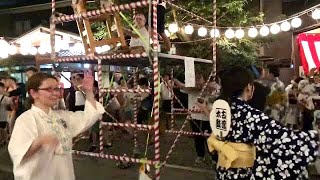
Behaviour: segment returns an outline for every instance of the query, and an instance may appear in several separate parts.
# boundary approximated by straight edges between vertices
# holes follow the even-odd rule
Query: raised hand
[[[93,88],[94,78],[92,75],[91,71],[87,71],[89,72],[84,73],[84,78],[83,80],[80,88],[86,93],[91,92],[93,92]]]

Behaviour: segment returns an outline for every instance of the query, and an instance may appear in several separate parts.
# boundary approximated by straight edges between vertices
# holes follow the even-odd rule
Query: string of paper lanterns
[[[185,33],[189,35],[193,34],[195,31],[195,29],[197,29],[197,32],[198,36],[203,37],[207,36],[209,31],[210,31],[210,36],[218,38],[222,35],[229,39],[236,38],[240,39],[244,37],[246,35],[251,38],[255,38],[259,35],[263,37],[265,37],[271,34],[277,34],[282,31],[283,32],[287,32],[292,28],[297,28],[301,26],[302,25],[302,21],[299,17],[295,17],[297,18],[294,18],[290,21],[287,20],[280,23],[275,23],[268,25],[264,25],[257,27],[241,27],[235,28],[229,27],[227,28],[223,27],[219,27],[216,29],[212,29],[202,26],[195,28],[192,24],[187,25],[182,28],[184,32]],[[172,23],[165,32],[169,37],[171,33],[172,34],[177,33],[180,29],[176,23]],[[220,31],[224,31],[224,34],[220,33]]]
[[[311,17],[316,20],[320,20],[320,9],[318,9],[319,5],[318,5],[311,8],[296,14],[292,17],[285,20],[280,21],[269,24],[260,25],[256,26],[248,27],[217,27],[217,29],[213,29],[212,27],[205,27],[201,25],[188,24],[182,28],[178,27],[177,23],[170,24],[168,28],[165,32],[168,36],[179,31],[179,29],[183,30],[186,34],[190,35],[194,33],[197,28],[197,33],[199,37],[204,37],[208,35],[208,31],[210,31],[210,36],[218,38],[223,35],[229,39],[235,38],[240,39],[245,37],[246,35],[251,38],[254,38],[258,36],[265,37],[271,34],[275,35],[281,32],[287,32],[291,29],[300,27],[302,25],[302,21],[299,16],[312,12]]]
[[[19,45],[9,44],[6,40],[2,39],[0,39],[0,58],[3,59],[8,58],[10,54],[11,55],[21,54],[22,55],[37,55],[35,54],[43,55],[51,53],[50,43],[48,42],[41,42],[39,47],[32,46],[30,43],[24,43]],[[68,50],[72,53],[75,54],[84,53],[84,48],[83,44],[79,42],[75,43],[71,46],[69,45],[71,44],[61,42],[57,42],[56,45],[56,52],[58,52],[62,50]],[[109,51],[113,48],[108,45],[105,45],[100,47],[96,47],[96,53],[101,54]]]

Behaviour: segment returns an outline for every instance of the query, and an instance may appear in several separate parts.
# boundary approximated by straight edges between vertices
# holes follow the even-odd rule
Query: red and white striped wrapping
[[[104,55],[86,56],[81,56],[61,57],[57,58],[57,61],[60,62],[69,62],[86,61],[90,61],[102,59],[102,60],[113,59],[121,59],[138,58],[147,57],[147,55],[145,52],[141,54],[118,54]]]
[[[213,44],[212,42],[213,48],[213,56],[212,63],[213,61],[212,74],[213,80],[217,79],[216,78],[216,70],[217,54],[217,40],[215,35],[213,38]],[[212,28],[216,29],[217,23],[217,3],[216,1],[218,0],[213,0],[213,25],[214,27]]]
[[[179,134],[183,135],[192,136],[205,136],[209,137],[211,135],[207,133],[199,133],[184,131],[167,130],[165,131],[168,133]]]
[[[309,34],[303,33],[298,35],[297,39],[299,47],[299,52],[302,66],[305,74],[308,74],[311,69],[314,68],[319,68],[320,66],[320,34]]]
[[[171,130],[173,130],[175,125],[174,110],[174,97],[173,93],[174,95],[173,90],[174,83],[173,80],[173,76],[174,72],[172,67],[171,69],[171,71],[170,75],[172,80],[171,83],[172,83],[171,86],[170,91],[172,92],[171,95],[171,105],[170,103],[171,107],[171,112],[170,119],[171,121],[170,120],[171,128],[170,126]]]
[[[140,130],[152,130],[155,128],[151,125],[137,124],[123,123],[119,123],[105,122],[101,122],[102,125],[111,126],[124,127],[133,128],[137,128]],[[141,128],[143,128],[143,129],[139,129]]]
[[[55,61],[56,57],[55,46],[55,36],[56,24],[54,22],[55,13],[56,9],[56,5],[55,0],[52,0],[52,12],[50,20],[50,38],[51,52],[51,56],[50,56],[52,61]],[[53,67],[54,69],[54,66]]]
[[[154,130],[155,146],[155,161],[156,165],[160,165],[160,152],[159,125],[160,120],[159,113],[159,101],[160,97],[159,90],[160,83],[159,74],[159,69],[158,54],[157,49],[158,51],[158,44],[157,21],[157,0],[152,0],[152,4],[153,24],[152,38],[153,42],[153,71],[154,91],[153,114],[154,122],[154,126],[155,132]],[[156,168],[155,171],[155,178],[156,180],[160,180],[160,168]]]
[[[138,102],[136,98],[134,98],[134,105],[133,109],[134,111],[134,115],[133,122],[134,120],[134,125],[137,125],[138,123],[137,119],[138,117]],[[138,147],[138,141],[137,137],[138,137],[137,131],[138,130],[134,129],[134,149],[135,153],[134,151],[135,154],[138,150],[139,152]],[[134,88],[135,88],[139,87],[137,85],[137,75],[138,74],[134,73],[133,78]],[[136,70],[138,70],[137,68]]]
[[[150,93],[151,91],[151,89],[144,89],[138,88],[140,89],[101,89],[100,92],[103,93],[109,92],[116,93],[121,93],[119,92],[125,93],[129,92],[130,93],[141,93],[145,92]]]
[[[101,123],[102,121],[102,119],[100,119],[99,130],[99,147],[100,153],[103,153],[104,146],[103,141],[103,127]],[[98,62],[98,68],[97,66],[98,72],[98,83],[99,89],[102,89],[102,68],[101,59],[99,59]],[[102,94],[99,90],[99,101],[102,105],[103,103],[103,92]]]
[[[110,7],[104,7],[101,9],[89,11],[82,13],[78,14],[66,15],[58,17],[57,16],[54,20],[55,23],[60,23],[65,22],[74,21],[78,19],[87,19],[99,16],[107,13],[124,11],[126,10],[130,10],[147,6],[148,5],[148,1],[147,0],[143,0],[143,1],[134,2],[132,3],[119,5],[115,5]]]
[[[155,162],[151,160],[147,160],[147,161],[139,159],[127,157],[128,156],[121,156],[105,154],[100,153],[96,153],[81,151],[77,151],[73,150],[73,153],[77,155],[83,155],[92,157],[108,159],[119,161],[129,162],[136,163],[146,163],[154,166]]]

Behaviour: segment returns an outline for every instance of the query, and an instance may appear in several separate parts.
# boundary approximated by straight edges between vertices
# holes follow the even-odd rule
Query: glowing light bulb
[[[242,29],[238,29],[237,31],[236,29],[235,36],[236,38],[240,39],[244,37],[245,33]]]
[[[259,31],[262,37],[263,36],[267,36],[269,33],[270,32],[268,27],[266,26],[262,26],[264,27],[261,27],[260,31]]]
[[[287,21],[286,21],[282,23],[280,27],[281,27],[281,30],[285,32],[290,30],[291,26],[289,22]]]
[[[255,28],[253,27],[249,29],[248,32],[248,36],[252,38],[255,38],[258,34],[258,30]]]
[[[297,17],[293,19],[292,18],[291,25],[292,27],[297,28],[301,26],[302,22],[303,21],[299,18]]]
[[[212,29],[210,32],[210,36],[213,38],[214,37],[218,38],[220,35],[220,31],[217,29]]]
[[[225,37],[229,39],[231,39],[235,37],[235,33],[234,30],[230,29],[228,29],[225,33]]]
[[[11,45],[10,44],[8,53],[11,55],[15,55],[18,51],[17,47],[15,45]]]
[[[201,37],[203,37],[207,35],[207,29],[204,27],[200,27],[198,30],[198,35]]]
[[[31,47],[29,50],[29,53],[32,55],[36,55],[38,51],[39,50],[35,47]]]
[[[171,23],[173,24],[170,24],[168,29],[171,33],[175,33],[178,32],[179,29],[177,24],[175,23]]]
[[[281,30],[279,25],[276,23],[274,24],[270,27],[270,31],[272,34],[276,34],[280,32],[280,30]]]
[[[312,14],[312,18],[318,20],[316,19],[320,19],[320,10],[319,9],[315,9]]]
[[[191,34],[194,32],[194,29],[192,25],[188,25],[186,26],[185,26],[184,30],[186,34],[190,35]]]

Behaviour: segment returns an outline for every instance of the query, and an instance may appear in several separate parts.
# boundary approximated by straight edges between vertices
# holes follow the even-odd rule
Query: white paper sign
[[[231,110],[229,105],[226,101],[219,99],[214,102],[212,108],[210,115],[210,124],[212,131],[215,136],[219,138],[223,138],[227,136],[231,127]]]
[[[195,87],[195,73],[194,62],[194,58],[187,57],[186,56],[184,61],[185,63],[185,87]]]

